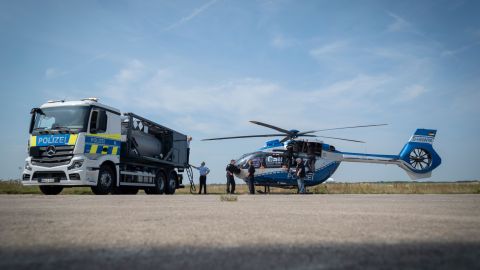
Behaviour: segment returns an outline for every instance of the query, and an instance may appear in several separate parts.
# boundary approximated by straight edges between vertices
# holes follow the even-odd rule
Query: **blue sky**
[[[263,139],[237,141],[201,142],[201,138],[271,132],[267,129],[249,124],[248,120],[264,121],[289,129],[305,130],[362,124],[389,123],[386,127],[325,132],[324,135],[366,140],[368,144],[356,144],[339,141],[327,141],[341,150],[393,154],[397,154],[416,128],[437,128],[438,132],[434,146],[443,159],[443,163],[433,174],[432,180],[480,179],[478,162],[480,125],[480,1],[258,1],[209,0],[203,1],[0,1],[0,113],[4,128],[1,133],[0,178],[17,178],[26,155],[27,133],[30,109],[50,99],[75,99],[93,96],[99,97],[102,102],[125,111],[132,111],[194,137],[192,144],[192,165],[204,160],[212,170],[210,180],[224,181],[224,168],[228,160],[258,148],[264,143]],[[408,180],[407,176],[400,168],[393,166],[343,163],[333,178],[344,181],[381,180]]]

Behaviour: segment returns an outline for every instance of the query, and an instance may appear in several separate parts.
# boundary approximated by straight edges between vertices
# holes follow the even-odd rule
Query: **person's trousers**
[[[236,184],[233,176],[227,176],[227,185],[226,189],[227,193],[232,194],[234,194],[235,190],[235,186]]]
[[[249,177],[248,180],[248,185],[250,194],[255,194],[255,188],[254,181],[254,177]]]
[[[202,190],[202,186],[204,190],[204,194],[207,194],[206,187],[206,176],[200,176],[199,180],[200,182],[199,194],[201,194]]]
[[[300,194],[304,194],[305,192],[304,178],[297,178],[298,190],[298,191]]]

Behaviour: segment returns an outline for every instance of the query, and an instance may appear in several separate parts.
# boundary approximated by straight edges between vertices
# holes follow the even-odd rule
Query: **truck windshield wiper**
[[[71,130],[71,128],[64,126],[56,126],[51,128],[53,130]]]
[[[55,126],[54,128],[53,126],[51,130],[65,131],[69,133],[71,133],[74,131],[70,128],[65,126]]]

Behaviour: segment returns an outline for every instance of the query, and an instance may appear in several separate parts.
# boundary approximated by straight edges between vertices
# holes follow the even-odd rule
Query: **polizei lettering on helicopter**
[[[431,136],[415,135],[414,135],[410,141],[413,142],[424,143],[433,144],[434,139],[435,138]]]

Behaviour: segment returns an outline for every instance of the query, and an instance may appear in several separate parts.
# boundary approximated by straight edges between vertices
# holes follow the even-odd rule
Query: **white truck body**
[[[117,109],[100,103],[94,98],[77,101],[55,101],[46,103],[39,107],[32,109],[32,116],[28,152],[22,177],[22,185],[40,185],[42,192],[54,194],[63,187],[84,186],[91,186],[95,194],[102,194],[143,189],[148,193],[158,194],[163,192],[173,194],[176,188],[182,187],[180,174],[188,165],[188,150],[187,136],[131,113],[123,114]],[[142,149],[150,155],[145,157],[136,149]],[[148,140],[153,141],[153,148],[149,148]],[[141,142],[143,136],[146,140]]]

